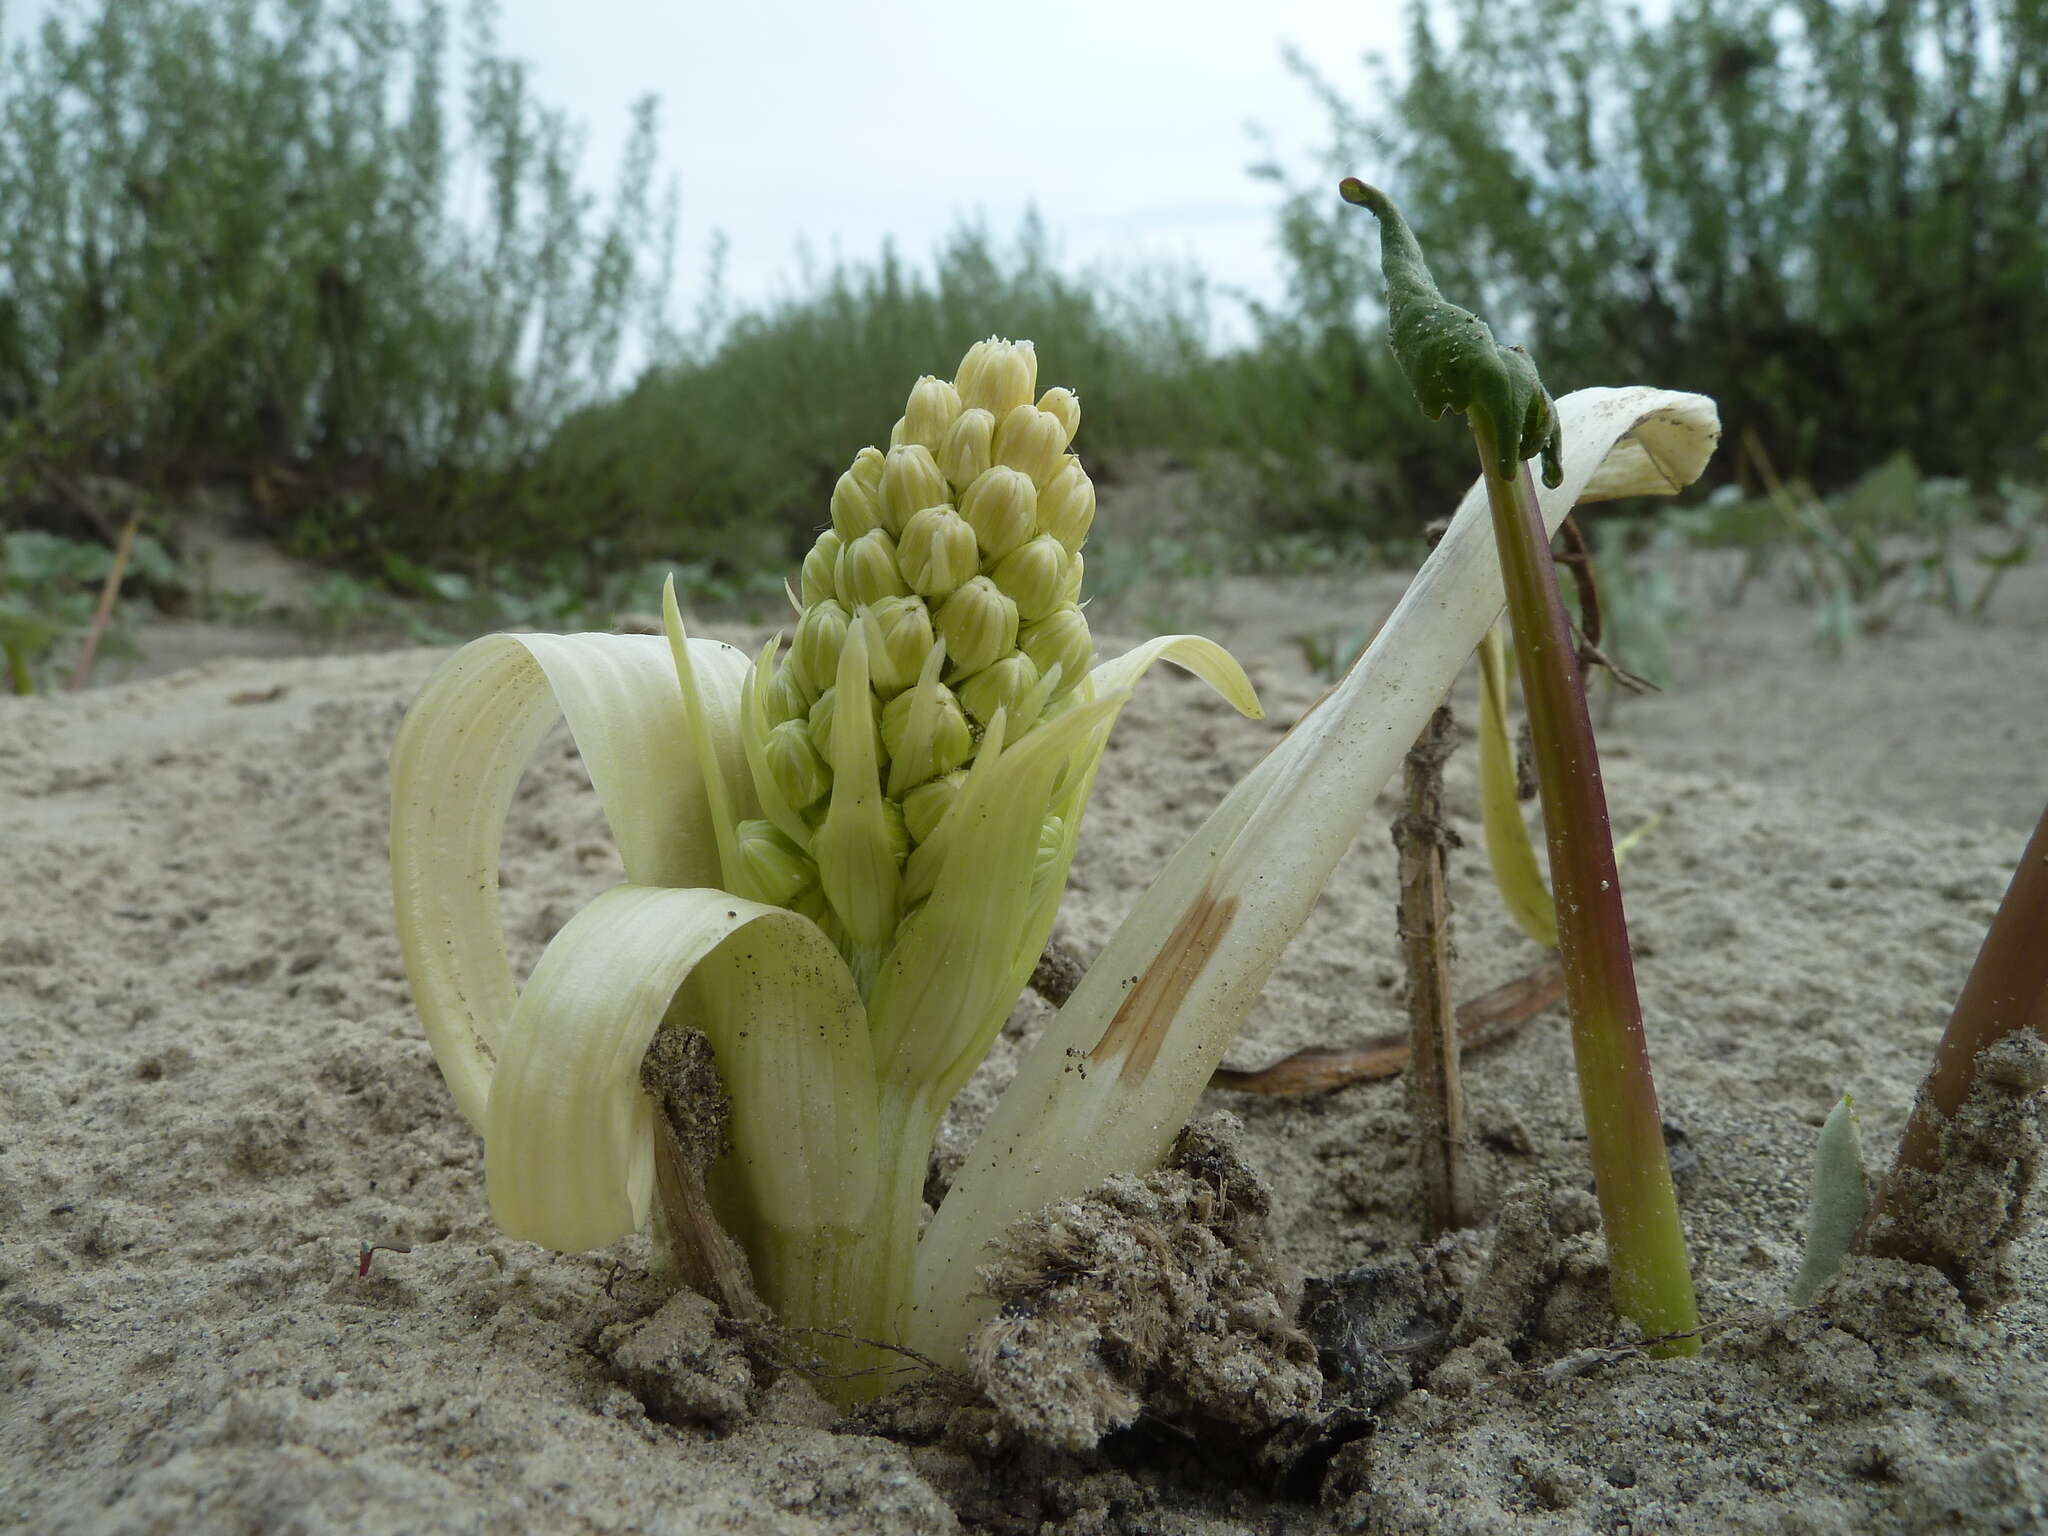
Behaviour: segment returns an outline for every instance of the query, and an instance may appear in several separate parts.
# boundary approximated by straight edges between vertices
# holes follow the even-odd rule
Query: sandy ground
[[[2012,579],[1985,624],[1924,614],[1830,663],[1807,647],[1808,616],[1756,593],[1741,610],[1695,614],[1669,694],[1620,704],[1605,737],[1617,823],[1662,815],[1625,869],[1642,989],[1711,1341],[1699,1360],[1648,1362],[1606,1320],[1564,1019],[1551,1012],[1467,1062],[1478,1176],[1485,1201],[1548,1221],[1549,1290],[1516,1328],[1463,1349],[1290,1481],[1178,1424],[1145,1422],[1088,1455],[1059,1455],[899,1414],[841,1423],[796,1372],[769,1372],[704,1316],[667,1311],[655,1332],[643,1244],[566,1257],[500,1238],[485,1215],[479,1145],[453,1107],[413,1018],[388,915],[384,759],[400,716],[439,653],[227,660],[76,696],[0,703],[0,1528],[38,1532],[419,1531],[1192,1533],[1366,1531],[1906,1532],[2048,1529],[2048,1248],[2021,1250],[2022,1295],[1995,1315],[1968,1314],[1933,1272],[1869,1264],[1818,1307],[1788,1312],[1813,1136],[1840,1091],[1855,1091],[1872,1164],[1887,1158],[1949,1006],[2048,786],[2048,571]],[[1383,613],[1400,580],[1380,575],[1341,591],[1330,581],[1229,583],[1203,626],[1248,660],[1270,719],[1247,724],[1162,668],[1126,716],[1098,792],[1057,936],[1092,953],[1161,859],[1321,690],[1291,637]],[[1401,1262],[1419,1236],[1417,1185],[1397,1082],[1302,1101],[1210,1094],[1244,1122],[1244,1153],[1271,1185],[1270,1247],[1300,1276]],[[1360,839],[1233,1055],[1241,1066],[1394,1027],[1400,1002],[1391,847],[1382,829]],[[521,963],[618,867],[580,767],[561,738],[544,747],[512,810],[505,904]],[[1507,980],[1539,958],[1503,917],[1475,852],[1454,867],[1461,995]],[[939,1149],[955,1157],[1045,1006],[1028,997]],[[1477,848],[1468,678],[1448,788],[1454,825]],[[631,1367],[652,1348],[701,1390],[679,1407]],[[1132,616],[1098,615],[1107,642]]]

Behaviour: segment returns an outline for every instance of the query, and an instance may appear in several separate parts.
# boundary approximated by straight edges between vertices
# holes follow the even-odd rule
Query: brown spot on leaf
[[[1099,1063],[1123,1056],[1119,1077],[1135,1085],[1149,1073],[1182,1002],[1208,961],[1239,907],[1238,897],[1216,898],[1206,886],[1180,921],[1146,972],[1137,980],[1088,1058]]]

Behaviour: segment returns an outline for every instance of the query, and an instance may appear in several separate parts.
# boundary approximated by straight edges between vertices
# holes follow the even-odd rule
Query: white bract
[[[870,1358],[839,1335],[902,1344],[952,1363],[986,1307],[974,1274],[986,1244],[1010,1222],[1114,1172],[1149,1168],[1163,1153],[1385,781],[1504,602],[1482,494],[1475,490],[1367,655],[1171,860],[1026,1061],[921,1240],[926,1164],[937,1123],[1015,1005],[1051,928],[1109,730],[1139,676],[1161,658],[1193,670],[1248,715],[1257,702],[1239,666],[1208,640],[1168,636],[1094,668],[1077,594],[1094,490],[1069,451],[1080,407],[1065,389],[1038,396],[1030,344],[983,343],[968,352],[954,381],[920,380],[885,451],[864,449],[833,493],[831,524],[803,563],[795,636],[750,661],[727,645],[687,637],[670,593],[666,636],[492,636],[464,648],[436,673],[406,719],[394,752],[392,860],[401,944],[423,1022],[459,1106],[483,1135],[491,1212],[507,1233],[566,1251],[601,1246],[642,1227],[656,1202],[657,1107],[641,1084],[641,1061],[664,1026],[706,1035],[730,1106],[730,1151],[709,1170],[708,1198],[781,1322],[826,1331],[822,1353],[850,1367]],[[510,974],[499,914],[496,856],[523,765],[558,716],[567,716],[628,876],[562,928],[520,989]],[[1676,491],[1698,474],[1717,432],[1711,401],[1637,388],[1580,392],[1563,400],[1566,481],[1541,499],[1552,525],[1580,499]]]

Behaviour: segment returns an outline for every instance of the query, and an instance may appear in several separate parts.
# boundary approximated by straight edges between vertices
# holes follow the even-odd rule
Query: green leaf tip
[[[1338,187],[1343,200],[1371,211],[1382,226],[1382,268],[1387,286],[1392,348],[1425,414],[1435,420],[1448,410],[1484,413],[1500,446],[1493,471],[1500,479],[1512,479],[1523,460],[1541,454],[1544,485],[1555,489],[1562,481],[1560,428],[1554,405],[1525,349],[1499,345],[1489,326],[1473,313],[1447,302],[1437,288],[1416,238],[1390,197],[1356,177],[1343,178]]]
[[[1845,1092],[1825,1121],[1817,1144],[1809,1203],[1807,1240],[1801,1266],[1790,1288],[1789,1299],[1794,1307],[1808,1306],[1837,1275],[1868,1210],[1869,1190],[1861,1159],[1859,1123],[1853,1109],[1853,1096]]]

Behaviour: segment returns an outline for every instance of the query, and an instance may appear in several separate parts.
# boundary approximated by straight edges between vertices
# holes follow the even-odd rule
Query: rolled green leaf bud
[[[820,535],[803,561],[800,580],[800,602],[806,608],[820,601],[836,596],[836,562],[844,542],[838,532],[828,529]]]
[[[1064,424],[1058,416],[1029,405],[1020,405],[999,419],[994,442],[995,461],[1027,474],[1036,489],[1046,487],[1060,470],[1067,439]]]
[[[1080,403],[1074,392],[1063,387],[1056,387],[1046,391],[1038,400],[1038,408],[1057,417],[1063,424],[1065,439],[1061,446],[1063,450],[1069,446],[1077,433],[1080,422]]]
[[[860,618],[869,628],[867,652],[873,689],[886,700],[916,682],[934,643],[934,631],[925,601],[915,597],[887,597],[862,609]]]
[[[849,543],[842,549],[837,566],[835,583],[841,602],[850,607],[877,602],[884,597],[908,595],[908,590],[897,564],[895,541],[886,530],[877,527]]]
[[[813,704],[807,718],[810,735],[822,751],[829,751],[837,703],[837,686],[825,688]],[[870,690],[867,697],[878,730],[881,706]]]
[[[812,700],[835,678],[850,619],[847,609],[838,600],[827,598],[806,607],[796,625],[791,651],[784,669],[794,669],[796,681]]]
[[[817,879],[817,867],[804,851],[770,821],[759,819],[742,820],[735,829],[740,862],[753,883],[757,899],[786,908]]]
[[[998,465],[985,472],[965,492],[958,508],[976,535],[984,562],[999,560],[1036,534],[1037,493],[1028,475],[1014,468]]]
[[[1087,675],[1093,656],[1093,645],[1086,619],[1078,607],[1066,606],[1048,617],[1023,627],[1019,636],[1019,646],[1043,674],[1057,664],[1062,672],[1061,693],[1065,692]]]
[[[978,576],[964,584],[940,606],[934,625],[945,644],[951,678],[966,677],[993,663],[1016,648],[1019,621],[1016,604],[988,578]]]
[[[964,771],[955,770],[918,785],[903,796],[902,803],[907,829],[914,840],[921,843],[929,839],[940,821],[954,803],[967,776]]]
[[[937,461],[949,484],[957,490],[964,490],[993,464],[993,445],[995,418],[991,412],[976,408],[964,410],[955,420],[937,454]]]
[[[856,480],[873,495],[879,498],[885,465],[883,452],[872,445],[859,450],[849,470]]]
[[[1020,619],[1028,622],[1046,617],[1063,605],[1068,562],[1072,559],[1058,539],[1042,533],[1004,557],[995,567],[991,577],[999,588],[1016,602]]]
[[[902,421],[902,443],[922,445],[936,455],[956,419],[962,414],[962,403],[955,386],[950,382],[928,375],[921,378],[910,393]]]
[[[912,590],[934,600],[943,599],[978,571],[979,545],[972,527],[950,506],[936,506],[917,512],[904,526],[898,541],[898,567]]]
[[[964,680],[957,689],[959,699],[969,714],[984,727],[990,724],[998,708],[1008,712],[1010,739],[1014,739],[1036,721],[1024,717],[1022,706],[1039,681],[1040,671],[1026,654],[1013,652]]]
[[[882,742],[891,760],[890,781],[892,789],[906,795],[911,787],[959,768],[974,750],[973,734],[956,696],[942,684],[934,683],[928,688],[913,688],[900,693],[883,708],[880,726]]]
[[[951,503],[952,495],[931,451],[920,444],[911,443],[891,449],[886,459],[881,483],[880,502],[884,524],[892,534],[899,531],[915,513],[927,507]]]
[[[874,493],[848,470],[839,477],[831,497],[831,518],[833,530],[843,543],[849,543],[875,528],[883,526],[884,519],[881,505]]]
[[[1040,530],[1057,538],[1070,553],[1078,553],[1087,537],[1096,513],[1096,497],[1093,485],[1077,458],[1068,455],[1041,495],[1038,508]]]
[[[774,726],[765,739],[763,750],[768,772],[793,809],[802,810],[820,801],[831,789],[832,773],[815,746],[809,725],[802,719],[793,719]]]
[[[1015,406],[1030,403],[1036,393],[1037,360],[1032,342],[1013,342],[993,337],[973,345],[964,356],[954,378],[964,407],[988,410],[998,422]]]
[[[772,674],[767,686],[766,707],[769,727],[773,727],[786,721],[806,718],[814,697],[804,686],[793,666],[786,662]]]

